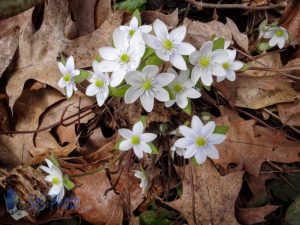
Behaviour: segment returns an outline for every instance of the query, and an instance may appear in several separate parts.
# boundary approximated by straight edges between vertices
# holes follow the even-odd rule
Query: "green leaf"
[[[224,38],[219,38],[213,41],[213,51],[219,49],[224,49],[225,42]]]
[[[88,71],[84,70],[80,70],[80,74],[79,75],[74,77],[74,82],[76,83],[80,83],[89,78],[89,77],[91,73]]]
[[[185,121],[183,125],[188,126],[192,123],[189,121]]]
[[[139,122],[140,120],[143,124],[144,128],[148,125],[147,124],[148,117],[144,115],[140,117]]]
[[[268,43],[269,42],[261,42],[257,44],[256,51],[260,53],[265,51],[271,48]]]
[[[98,53],[95,58],[96,61],[99,62],[101,61],[101,57]]]
[[[63,54],[62,53],[60,54],[61,62],[65,65],[66,64],[66,60]]]
[[[192,108],[190,99],[188,99],[188,103],[187,107],[182,110],[188,115],[191,116],[192,112]]]
[[[130,87],[129,85],[122,85],[124,86],[116,87],[111,87],[110,85],[109,90],[109,92],[110,96],[115,97],[122,97],[124,96],[126,92]]]
[[[286,212],[285,219],[285,221],[289,223],[291,225],[300,225],[300,196],[298,196],[294,202],[289,206]]]
[[[247,68],[248,70],[250,66],[248,65],[250,64],[244,63],[243,62],[243,66],[240,70],[238,70],[242,72],[247,70]]]
[[[130,12],[133,12],[138,9],[141,10],[143,9],[147,1],[145,0],[124,0],[126,1],[119,2],[114,5],[114,9],[122,10],[126,10]]]
[[[154,54],[150,56],[145,60],[145,64],[148,65],[154,65],[158,66],[162,65],[163,61],[159,58],[158,57],[156,54]]]
[[[142,24],[141,16],[140,13],[139,9],[136,9],[133,14],[133,17],[136,17],[138,21],[138,25],[141,26]]]
[[[64,187],[68,190],[72,190],[75,186],[75,185],[70,179],[68,175],[64,175],[63,177],[63,181]]]
[[[152,55],[155,54],[155,50],[151,48],[147,47],[146,48],[145,52],[142,58],[142,61],[146,59]]]
[[[229,128],[229,126],[223,125],[221,126],[216,126],[214,132],[215,133],[220,134],[224,134],[224,135],[228,132]]]
[[[150,143],[147,144],[150,146],[150,147],[152,151],[152,154],[158,154],[158,150],[151,141]]]
[[[119,150],[120,143],[124,140],[123,138],[118,141],[117,142],[114,147],[114,149]]]
[[[175,95],[174,94],[168,86],[163,87],[168,91],[170,99],[170,100],[174,100],[175,99]]]
[[[60,166],[58,161],[54,154],[52,153],[49,158],[49,159],[55,166],[59,168]]]

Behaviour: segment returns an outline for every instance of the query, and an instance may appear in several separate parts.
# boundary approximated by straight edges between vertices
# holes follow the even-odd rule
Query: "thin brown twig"
[[[198,2],[194,0],[185,0],[185,1],[194,5],[198,10],[202,10],[204,8],[224,9],[237,9],[256,10],[266,10],[271,9],[282,8],[287,6],[287,2],[286,1],[276,4],[271,4],[264,6],[253,6],[246,4],[248,3],[234,4],[220,4],[212,3]]]

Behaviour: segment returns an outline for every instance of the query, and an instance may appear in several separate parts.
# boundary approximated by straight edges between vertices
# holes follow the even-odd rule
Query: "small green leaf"
[[[256,51],[260,53],[265,51],[269,49],[270,49],[270,47],[268,43],[269,42],[261,42],[257,44]]]
[[[158,154],[158,150],[157,149],[153,144],[151,141],[150,143],[147,144],[150,146],[150,147],[152,151],[152,154]]]
[[[140,117],[139,122],[140,120],[143,124],[144,128],[148,125],[147,124],[148,117],[144,115]]]
[[[126,1],[119,2],[114,5],[114,9],[122,10],[126,10],[130,12],[134,12],[137,9],[142,10],[144,7],[147,1],[145,0],[124,0]]]
[[[188,103],[187,107],[182,110],[188,115],[191,116],[192,112],[192,108],[190,99],[188,99]]]
[[[74,82],[76,83],[80,83],[87,79],[88,79],[91,74],[89,71],[84,70],[80,70],[80,74],[79,75],[74,77]]]
[[[168,86],[163,87],[166,89],[169,94],[170,100],[174,100],[175,99],[175,95],[174,94]]]
[[[225,42],[224,38],[219,38],[213,41],[213,51],[219,49],[224,49]]]
[[[220,134],[224,134],[224,135],[228,132],[229,128],[229,126],[223,125],[219,125],[221,126],[216,126],[214,132],[215,133]]]
[[[118,141],[117,142],[114,147],[114,149],[119,150],[120,143],[125,139],[122,139]]]
[[[159,58],[158,57],[156,54],[154,54],[150,56],[145,60],[146,65],[154,65],[158,66],[162,65],[163,61]]]
[[[95,61],[100,62],[101,61],[101,57],[98,53],[95,58]]]
[[[136,17],[138,21],[138,25],[141,26],[142,24],[141,16],[140,13],[139,9],[136,9],[133,14],[133,17]]]
[[[60,166],[58,161],[54,154],[52,153],[49,158],[49,159],[55,166],[59,168]]]
[[[124,86],[116,87],[109,87],[109,92],[110,96],[115,97],[122,97],[124,96],[126,92],[130,87],[129,85],[122,85]]]
[[[249,64],[245,63],[243,63],[243,66],[239,71],[243,72],[244,71],[248,70],[250,66]]]
[[[68,190],[72,190],[75,186],[76,185],[72,182],[68,176],[69,175],[64,175],[63,177],[63,181],[64,187]]]

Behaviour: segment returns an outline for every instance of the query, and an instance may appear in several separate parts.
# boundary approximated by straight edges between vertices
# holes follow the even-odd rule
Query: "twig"
[[[282,8],[287,6],[287,4],[285,1],[277,4],[272,4],[264,6],[253,6],[246,4],[248,3],[236,4],[218,4],[212,3],[198,2],[194,0],[185,0],[185,1],[194,5],[198,10],[202,10],[203,8],[207,8],[226,9],[238,9],[257,10],[266,10],[271,9]]]
[[[246,70],[254,70],[263,71],[278,72],[284,72],[295,71],[299,71],[300,69],[300,67],[299,66],[296,66],[292,67],[281,68],[265,67],[250,67]]]

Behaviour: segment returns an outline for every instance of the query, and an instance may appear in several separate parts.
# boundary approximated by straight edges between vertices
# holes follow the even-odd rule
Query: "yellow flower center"
[[[277,36],[279,37],[283,36],[284,33],[283,30],[277,30],[276,33]]]
[[[204,68],[208,67],[210,63],[210,58],[207,57],[203,57],[199,59],[199,65]]]
[[[223,67],[226,71],[229,67],[229,64],[228,63],[225,63],[224,62]]]
[[[103,87],[104,84],[102,80],[98,80],[95,82],[95,86],[99,88]]]
[[[60,179],[58,177],[54,177],[52,180],[52,184],[57,185],[60,183]]]
[[[134,145],[138,145],[140,142],[140,138],[137,136],[132,136],[131,139],[131,143]]]
[[[65,82],[69,82],[71,80],[71,76],[68,72],[67,74],[65,74],[63,78]]]
[[[136,30],[130,30],[129,33],[130,37],[132,37],[134,35],[135,31]]]
[[[196,140],[196,144],[198,147],[202,147],[206,145],[206,140],[202,137],[198,137]]]
[[[173,88],[175,93],[180,93],[183,89],[181,84],[177,83],[176,83]]]
[[[128,62],[130,58],[129,57],[127,54],[122,54],[120,58],[120,59],[123,63],[127,63]]]
[[[152,83],[150,81],[146,81],[143,85],[143,88],[146,90],[148,90],[152,88]]]
[[[172,49],[172,45],[173,46],[171,41],[170,40],[166,40],[164,43],[164,45],[165,49],[170,50]]]

